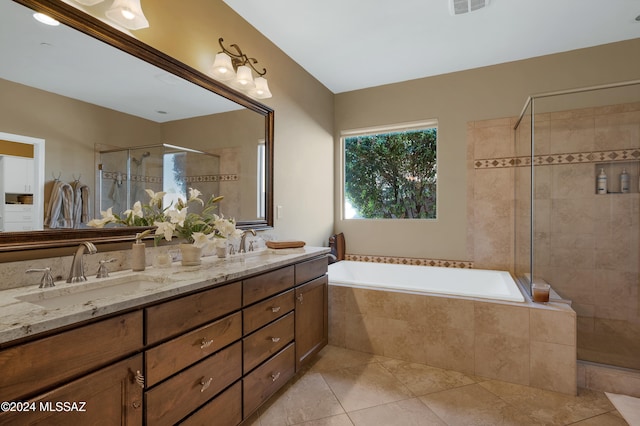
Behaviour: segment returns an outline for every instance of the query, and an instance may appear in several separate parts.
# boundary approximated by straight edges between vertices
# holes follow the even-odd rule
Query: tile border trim
[[[565,164],[631,161],[640,161],[640,149],[621,149],[619,150],[584,152],[541,155],[537,155],[533,157],[533,162],[534,166]],[[532,160],[531,156],[518,156],[514,157],[496,158],[480,159],[474,160],[474,169],[480,169],[502,168],[515,167],[525,167],[530,166]]]
[[[448,260],[436,259],[403,257],[387,256],[369,255],[353,254],[345,254],[345,260],[356,261],[392,264],[399,264],[421,266],[431,266],[455,268],[468,269],[473,269],[474,265],[473,261]]]

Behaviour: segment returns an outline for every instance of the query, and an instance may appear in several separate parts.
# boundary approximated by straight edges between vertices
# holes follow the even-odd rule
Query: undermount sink
[[[45,289],[38,292],[17,297],[19,300],[30,303],[35,304],[48,309],[55,309],[62,308],[73,305],[86,305],[95,300],[116,296],[131,295],[160,288],[171,282],[165,280],[157,281],[149,277],[133,276],[104,280],[95,280],[82,283],[70,284],[63,284],[63,287],[56,287],[49,289]]]

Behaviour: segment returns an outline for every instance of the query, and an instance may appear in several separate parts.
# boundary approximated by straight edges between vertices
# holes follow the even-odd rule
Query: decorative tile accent
[[[640,149],[622,149],[620,150],[585,152],[544,155],[538,155],[533,158],[534,165],[548,165],[565,164],[588,163],[619,161],[629,161],[640,160]],[[531,163],[531,156],[487,159],[478,159],[474,161],[474,169],[499,168],[529,166]]]
[[[223,174],[219,175],[209,175],[187,176],[184,183],[218,182],[225,181],[238,181],[240,177],[236,174]],[[163,183],[163,177],[131,175],[131,182],[157,183]],[[114,172],[102,171],[102,178],[107,179],[114,180],[118,178],[118,172]],[[128,180],[126,173],[120,173],[120,178],[123,182]]]
[[[369,255],[346,254],[344,260],[394,264],[401,264],[421,266],[434,266],[443,267],[460,268],[473,269],[473,262],[469,261],[444,260],[438,259],[414,258],[383,256]]]

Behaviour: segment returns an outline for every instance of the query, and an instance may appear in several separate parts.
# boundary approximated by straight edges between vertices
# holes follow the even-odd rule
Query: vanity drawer
[[[0,351],[0,370],[2,374],[0,390],[0,401],[15,400],[89,371],[104,365],[117,358],[138,351],[142,346],[142,311],[138,311],[98,322]]]
[[[288,381],[294,375],[295,369],[295,344],[292,343],[283,350],[243,379],[244,389],[243,399],[244,403],[244,417],[246,418],[252,413],[265,401]]]
[[[239,381],[196,412],[179,425],[188,426],[196,426],[216,424],[219,425],[238,425],[242,420],[242,386],[240,381]]]
[[[299,263],[295,265],[295,285],[299,285],[306,282],[326,274],[328,269],[328,258],[325,256]]]
[[[146,351],[146,385],[150,387],[167,377],[212,354],[242,337],[242,316],[240,312],[236,313],[207,325]]]
[[[200,326],[241,308],[242,286],[240,282],[236,282],[209,290],[157,305],[145,309],[146,317],[146,344],[152,344]]]
[[[262,362],[291,342],[294,338],[294,313],[292,312],[287,315],[243,339],[244,347],[244,361],[243,365],[245,374],[257,366]]]
[[[295,305],[294,298],[294,289],[273,297],[243,310],[243,332],[245,335],[250,333],[293,310]]]
[[[273,295],[293,287],[294,283],[294,266],[289,266],[254,277],[244,280],[243,285],[243,306],[247,306]]]
[[[237,343],[215,354],[153,388],[145,393],[146,424],[157,426],[166,425],[173,425],[241,377],[242,373],[242,355],[241,342]]]

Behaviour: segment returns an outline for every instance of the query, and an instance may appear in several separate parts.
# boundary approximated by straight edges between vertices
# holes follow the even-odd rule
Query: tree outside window
[[[437,170],[436,154],[437,140],[437,127],[430,127],[421,129],[344,137],[345,171],[344,191],[345,195],[345,218],[378,219],[436,219],[436,192]]]

